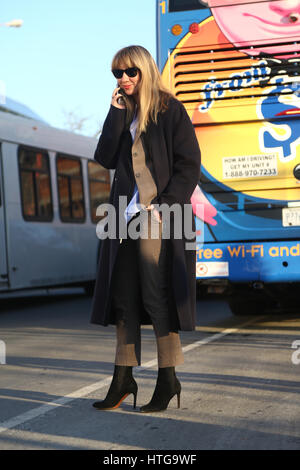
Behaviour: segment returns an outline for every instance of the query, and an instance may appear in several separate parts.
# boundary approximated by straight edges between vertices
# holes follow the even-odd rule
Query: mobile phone
[[[122,95],[122,96],[118,98],[117,103],[118,101],[118,104],[126,106],[126,94],[123,89],[119,88],[118,93]]]

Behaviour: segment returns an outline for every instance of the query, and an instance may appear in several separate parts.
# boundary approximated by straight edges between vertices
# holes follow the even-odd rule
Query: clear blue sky
[[[0,78],[5,84],[7,96],[28,106],[53,126],[63,128],[65,120],[63,111],[75,111],[78,115],[90,118],[83,133],[90,135],[94,134],[105,119],[110,103],[111,94],[115,86],[115,80],[110,71],[111,60],[115,52],[126,45],[139,44],[147,48],[156,60],[156,29],[155,0],[11,0],[0,3],[0,24],[15,19],[23,19],[24,23],[21,28],[0,27],[0,51],[1,57]]]

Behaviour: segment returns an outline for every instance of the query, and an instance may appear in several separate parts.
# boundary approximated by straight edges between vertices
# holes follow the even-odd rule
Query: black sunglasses
[[[112,72],[115,77],[115,78],[120,79],[123,77],[124,72],[125,72],[127,76],[132,78],[133,77],[137,76],[139,69],[136,67],[131,67],[124,70],[122,69],[113,69]]]

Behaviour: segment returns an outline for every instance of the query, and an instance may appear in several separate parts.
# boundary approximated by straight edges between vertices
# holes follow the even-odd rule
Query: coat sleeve
[[[119,144],[120,144],[120,138],[124,130],[125,124],[126,114],[126,110],[120,109],[112,105],[111,106],[109,112],[105,120],[102,131],[97,146],[94,156],[94,159],[107,169],[115,169],[117,164]]]
[[[177,105],[175,109],[172,122],[173,154],[173,163],[172,174],[168,184],[165,189],[161,194],[158,202],[170,205],[174,203],[186,204],[190,203],[190,199],[195,188],[200,178],[200,173],[201,155],[199,146],[193,125],[183,105],[177,101]]]

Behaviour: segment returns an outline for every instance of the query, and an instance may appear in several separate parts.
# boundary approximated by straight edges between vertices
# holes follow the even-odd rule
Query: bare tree
[[[81,117],[81,112],[77,110],[70,111],[62,110],[64,117],[65,122],[64,123],[64,128],[72,132],[76,133],[85,134],[90,136],[96,138],[101,134],[102,126],[97,126],[97,131],[91,131],[88,124],[91,119],[95,120],[92,116],[86,117]],[[89,128],[87,131],[87,127]]]

